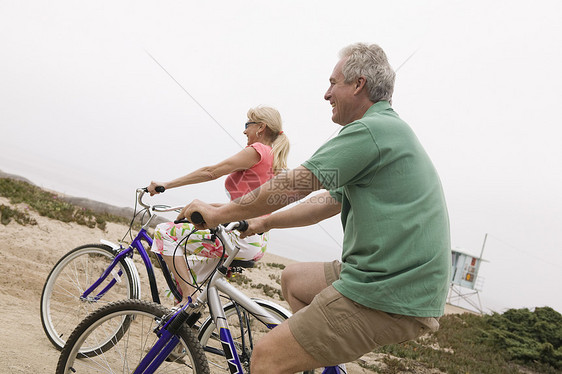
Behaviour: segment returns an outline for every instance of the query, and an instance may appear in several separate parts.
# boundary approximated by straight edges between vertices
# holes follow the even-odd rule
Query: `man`
[[[283,292],[295,314],[290,319],[267,334],[254,348],[251,366],[252,373],[289,373],[351,361],[381,345],[406,341],[438,328],[438,319],[443,313],[449,279],[450,257],[449,222],[444,198],[438,176],[430,160],[408,125],[401,120],[390,106],[395,75],[382,49],[376,45],[355,44],[344,48],[330,78],[330,86],[324,97],[332,106],[332,120],[343,127],[338,135],[318,149],[312,157],[297,168],[275,178],[238,202],[216,207],[197,201],[185,207],[180,216],[189,218],[194,211],[200,212],[207,223],[198,227],[213,227],[220,223],[252,217],[247,235],[272,229],[310,225],[341,212],[344,237],[341,263],[299,263],[285,269],[282,279]],[[327,189],[290,209],[261,217],[322,188]]]

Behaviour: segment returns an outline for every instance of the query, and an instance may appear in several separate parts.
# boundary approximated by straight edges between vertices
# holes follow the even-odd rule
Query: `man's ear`
[[[365,87],[366,89],[366,78],[363,76],[361,76],[356,80],[355,85],[355,89],[354,94],[356,95],[360,93]]]

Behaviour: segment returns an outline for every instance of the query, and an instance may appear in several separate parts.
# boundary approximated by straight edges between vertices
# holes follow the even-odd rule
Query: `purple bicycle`
[[[103,240],[101,244],[90,244],[77,247],[66,254],[58,261],[48,276],[43,289],[41,301],[41,317],[44,330],[50,340],[57,349],[62,350],[76,327],[80,325],[84,326],[87,316],[95,315],[96,311],[103,310],[114,304],[141,303],[140,276],[132,257],[137,251],[148,274],[152,302],[150,309],[153,313],[161,313],[167,310],[161,303],[153,265],[147,252],[153,241],[146,230],[158,212],[174,211],[182,207],[151,206],[142,201],[147,189],[137,189],[137,204],[142,208],[137,215],[146,212],[148,218],[129,246],[125,247]],[[223,313],[230,326],[236,326],[232,331],[232,341],[242,361],[248,367],[254,341],[267,332],[271,326],[259,320],[268,315],[266,321],[284,321],[292,314],[284,308],[270,301],[257,298],[249,298],[222,278],[220,296]],[[197,322],[198,333],[196,335],[206,354],[206,361],[214,368],[220,368],[219,371],[228,370],[229,366],[225,358],[229,353],[222,348],[221,336],[217,333],[215,323],[211,315]],[[135,321],[140,321],[141,317],[129,318],[124,316],[116,328],[105,331],[105,338],[92,344],[89,348],[82,346],[79,352],[84,357],[93,357],[90,361],[102,353],[107,357],[109,351],[120,352],[112,348],[120,342],[125,334],[132,334],[136,325]],[[155,254],[169,289],[177,301],[182,299],[172,275],[160,255]],[[228,268],[235,272],[240,272],[245,268],[253,267],[254,261],[228,260]],[[202,281],[199,287],[202,292],[204,286],[210,279]]]
[[[42,326],[48,338],[57,349],[61,350],[73,329],[92,311],[113,301],[128,299],[141,299],[141,286],[139,273],[133,261],[135,250],[140,255],[148,276],[152,301],[159,304],[161,303],[153,265],[148,253],[153,240],[146,230],[157,215],[154,213],[174,211],[182,208],[158,205],[151,206],[142,201],[147,189],[141,188],[136,190],[139,212],[135,206],[135,217],[142,214],[148,217],[135,237],[127,247],[104,240],[99,244],[89,244],[80,246],[65,254],[55,265],[49,274],[43,287],[40,308]],[[156,259],[161,269],[169,289],[177,300],[182,299],[174,279],[160,255],[156,255]],[[133,222],[131,222],[130,233]]]

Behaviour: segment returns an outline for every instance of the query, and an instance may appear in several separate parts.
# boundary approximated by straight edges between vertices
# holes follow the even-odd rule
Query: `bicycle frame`
[[[152,245],[152,240],[144,228],[141,229],[129,247],[124,249],[114,249],[118,252],[112,262],[96,282],[95,282],[79,297],[83,300],[88,301],[99,301],[119,280],[119,276],[123,275],[121,270],[112,276],[114,277],[105,288],[94,296],[90,296],[99,285],[111,274],[118,263],[127,257],[132,258],[135,249],[139,253],[146,268],[149,280],[152,299],[155,303],[160,303],[154,270],[147,251],[141,241],[144,240],[148,243],[149,247]],[[167,283],[175,297],[181,299],[181,297],[172,279],[168,268],[160,255],[156,254],[163,273]]]
[[[153,302],[161,304],[153,266],[150,260],[147,249],[143,245],[142,240],[146,241],[149,247],[152,246],[152,239],[148,234],[146,229],[154,216],[155,211],[163,212],[166,211],[172,211],[178,208],[157,209],[145,205],[142,201],[142,197],[146,191],[138,189],[139,194],[137,198],[138,203],[148,209],[149,215],[150,216],[130,245],[124,250],[122,246],[118,246],[108,242],[116,253],[116,255],[112,262],[96,282],[93,283],[80,297],[81,300],[92,302],[100,300],[119,280],[119,278],[122,274],[121,270],[114,275],[113,272],[118,263],[122,260],[128,257],[132,259],[135,249],[139,253],[145,266],[148,275],[151,294]],[[181,300],[182,297],[178,290],[169,270],[161,255],[156,253],[157,259],[169,288],[177,300]],[[90,296],[94,291],[110,274],[113,274],[113,278],[106,287],[94,296]],[[138,284],[139,293],[138,297],[140,298],[140,286],[139,279],[135,279]]]

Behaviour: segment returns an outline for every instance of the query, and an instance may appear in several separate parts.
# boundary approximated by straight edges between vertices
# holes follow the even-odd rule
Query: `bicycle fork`
[[[155,333],[160,336],[157,341],[135,369],[133,374],[153,374],[167,358],[180,342],[178,332],[184,323],[191,327],[200,317],[200,312],[201,306],[190,305],[177,311],[163,326],[161,325],[155,329]]]
[[[145,374],[154,373],[170,354],[180,341],[178,336],[169,331],[164,329],[161,334],[160,338],[135,369],[134,374]]]

